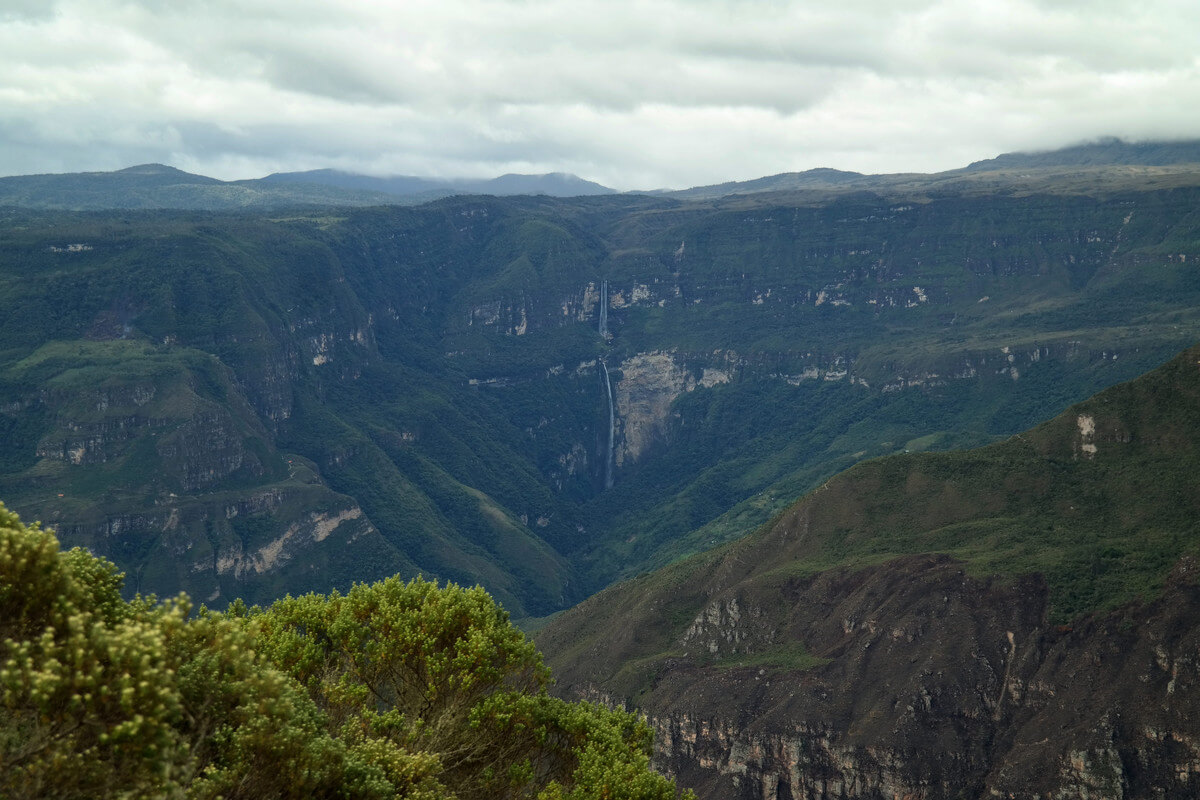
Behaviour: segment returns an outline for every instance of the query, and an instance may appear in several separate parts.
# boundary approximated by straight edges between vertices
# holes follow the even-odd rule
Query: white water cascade
[[[613,475],[615,455],[614,451],[615,445],[615,419],[613,395],[609,375],[605,363],[602,359],[598,361],[603,376],[608,415],[608,436],[604,478],[604,489],[610,489],[613,485]]]
[[[599,324],[598,328],[600,336],[607,339],[608,333],[608,298],[607,281],[602,281],[601,288],[601,296],[599,314]]]
[[[601,357],[598,361],[604,380],[604,389],[608,414],[608,437],[604,476],[604,489],[612,489],[615,455],[615,419],[614,402],[611,384],[608,371],[604,361]],[[603,339],[608,340],[608,293],[607,280],[602,280],[601,285],[601,293],[600,306],[598,314],[598,332]]]

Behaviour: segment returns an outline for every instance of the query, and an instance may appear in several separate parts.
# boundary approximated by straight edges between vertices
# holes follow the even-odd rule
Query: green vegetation
[[[1200,223],[1196,185],[1148,189],[1129,182],[1093,193],[940,192],[935,196],[761,194],[700,203],[662,197],[452,198],[413,208],[331,209],[270,213],[4,211],[0,227],[0,419],[0,494],[25,517],[52,524],[68,544],[87,546],[130,574],[129,592],[188,593],[215,604],[236,596],[255,602],[397,574],[483,584],[516,618],[553,614],[612,582],[742,537],[803,494],[857,462],[909,450],[937,451],[985,445],[1032,426],[1106,386],[1142,373],[1200,338]],[[657,416],[642,453],[625,450],[639,426],[626,399],[617,411],[615,486],[604,489],[608,418],[596,361],[602,357],[623,398],[633,397],[628,360],[649,353],[670,360],[677,388],[646,400]],[[599,282],[610,286],[609,339],[596,334]],[[123,176],[155,186],[181,177],[152,170]]]
[[[618,697],[639,698],[652,688],[665,664],[684,663],[707,668],[757,667],[772,670],[808,670],[839,653],[810,652],[791,622],[790,594],[826,576],[837,581],[918,554],[942,554],[962,562],[966,573],[985,581],[1045,581],[1048,625],[1071,625],[1081,618],[1155,600],[1182,559],[1200,557],[1200,345],[1139,379],[1110,388],[1025,433],[974,450],[896,454],[861,462],[825,482],[749,536],[619,584],[555,618],[537,636],[557,670],[570,670],[572,679],[601,687]],[[688,633],[717,621],[746,638],[697,637]],[[718,609],[735,599],[748,626],[739,628]]]
[[[550,678],[537,652],[483,590],[393,578],[338,594],[288,597],[265,609],[236,603],[224,614],[192,609],[185,595],[160,604],[152,598],[121,599],[121,575],[111,563],[77,548],[62,554],[52,533],[22,523],[0,504],[0,796],[7,798],[392,798],[538,798],[542,800],[665,800],[677,796],[673,784],[649,770],[650,730],[630,714],[586,703],[567,703],[546,694]]]
[[[897,456],[860,464],[803,502],[829,534],[794,555],[810,569],[878,562],[901,554],[941,552],[963,559],[977,575],[1041,573],[1049,583],[1053,617],[1061,623],[1089,611],[1106,610],[1153,597],[1178,559],[1200,549],[1200,506],[1195,498],[1200,459],[1200,348],[1191,348],[1143,378],[1108,389],[1049,422],[1000,443],[971,451]]]
[[[777,647],[750,654],[739,654],[722,657],[714,660],[714,666],[722,669],[751,668],[772,671],[803,671],[829,663],[830,659],[813,656],[801,643],[791,643],[781,647]]]

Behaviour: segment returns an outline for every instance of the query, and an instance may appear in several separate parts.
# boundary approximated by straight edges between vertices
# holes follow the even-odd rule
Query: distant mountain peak
[[[458,188],[489,194],[507,195],[528,194],[542,194],[554,196],[572,196],[606,194],[616,193],[612,189],[569,173],[555,172],[543,174],[525,174],[509,173],[490,180],[478,181],[456,181],[452,184]]]
[[[157,184],[174,181],[187,184],[218,184],[223,182],[218,179],[198,174],[187,172],[171,166],[158,163],[147,163],[105,173],[93,173],[97,175],[101,175],[120,180],[124,178],[148,179]]]
[[[823,189],[843,187],[863,180],[869,177],[861,173],[822,167],[799,172],[787,172],[745,181],[735,181],[711,185],[694,187],[684,190],[667,192],[671,195],[685,199],[696,199],[726,196],[736,194],[748,194],[818,188]]]
[[[1021,168],[1036,168],[1076,166],[1084,167],[1124,165],[1149,166],[1165,166],[1200,162],[1200,140],[1153,141],[1131,142],[1115,137],[1103,137],[1094,140],[1052,150],[1005,153],[993,158],[971,163],[963,170],[969,172]]]
[[[530,195],[540,194],[560,197],[616,193],[612,189],[568,173],[524,174],[510,173],[491,179],[448,179],[418,176],[373,176],[332,169],[318,169],[303,172],[275,173],[261,180],[268,183],[308,183],[349,189],[372,190],[399,197],[422,197],[426,199],[455,194]]]
[[[187,175],[190,174],[171,166],[158,163],[148,163],[146,164],[137,165],[114,171],[114,174],[134,174],[149,175],[176,174]]]

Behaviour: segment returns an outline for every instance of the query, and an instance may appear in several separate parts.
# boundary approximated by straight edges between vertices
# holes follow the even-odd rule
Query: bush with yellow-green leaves
[[[227,612],[193,611],[185,595],[162,603],[151,598],[121,599],[122,577],[111,563],[78,549],[62,553],[53,533],[22,522],[0,504],[0,798],[395,798],[537,798],[541,800],[668,800],[677,796],[674,785],[649,768],[650,730],[629,713],[549,697],[549,675],[538,652],[482,589],[393,579],[339,593],[282,599],[266,610],[235,603]]]

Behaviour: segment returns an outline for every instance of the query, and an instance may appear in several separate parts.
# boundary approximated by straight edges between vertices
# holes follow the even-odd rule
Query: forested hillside
[[[515,616],[544,615],[572,604],[613,580],[743,535],[805,491],[859,460],[889,453],[976,445],[1022,430],[1105,386],[1141,373],[1200,338],[1200,190],[1120,172],[1093,192],[1030,193],[978,183],[953,192],[760,194],[700,202],[667,197],[451,198],[418,207],[224,214],[157,211],[55,212],[8,210],[0,221],[0,368],[0,498],[127,570],[129,591],[189,592],[204,602],[257,601],[397,574],[483,583]]]
[[[802,797],[817,800],[845,797],[1193,797],[1200,786],[1194,764],[1200,700],[1200,572],[1200,345],[1137,380],[1110,388],[1043,424],[1001,442],[968,451],[898,454],[861,463],[821,485],[749,537],[610,588],[560,616],[538,635],[564,695],[631,704],[651,717],[657,732],[657,764],[708,798]]]

